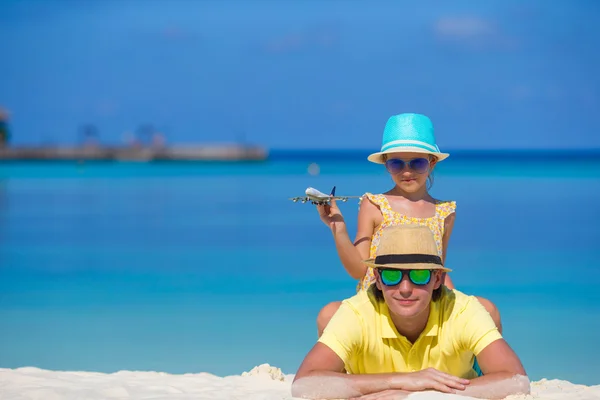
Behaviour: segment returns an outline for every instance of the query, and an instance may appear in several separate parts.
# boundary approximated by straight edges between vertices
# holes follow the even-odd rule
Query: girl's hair
[[[431,170],[428,175],[427,182],[426,181],[427,190],[429,191],[433,185],[434,181],[434,175],[433,170]],[[387,154],[383,154],[382,157],[384,164],[387,160]],[[431,161],[434,156],[430,155],[428,155],[429,160]]]

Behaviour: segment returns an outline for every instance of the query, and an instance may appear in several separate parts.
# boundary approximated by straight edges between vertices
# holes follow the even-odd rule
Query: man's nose
[[[411,296],[413,288],[410,282],[409,281],[408,277],[403,277],[402,281],[399,283],[398,288],[400,295],[407,298]]]

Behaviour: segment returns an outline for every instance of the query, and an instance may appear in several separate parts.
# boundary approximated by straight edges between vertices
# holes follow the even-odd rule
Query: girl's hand
[[[340,210],[337,206],[336,202],[333,198],[328,205],[317,205],[317,209],[319,213],[321,219],[325,225],[327,225],[334,233],[340,229],[345,229],[345,222]]]

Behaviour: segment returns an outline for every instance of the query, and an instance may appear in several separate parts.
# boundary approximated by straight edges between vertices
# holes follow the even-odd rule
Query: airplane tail
[[[335,196],[336,187],[335,185],[332,189],[331,194],[331,196]]]

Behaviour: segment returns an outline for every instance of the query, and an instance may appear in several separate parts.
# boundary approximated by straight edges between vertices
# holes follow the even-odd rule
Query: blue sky
[[[441,150],[462,149],[567,148],[600,148],[600,136],[595,117],[600,108],[600,1],[464,1],[304,1],[98,0],[3,0],[0,4],[0,104],[10,110],[14,144],[75,143],[80,125],[91,122],[98,128],[102,142],[121,143],[125,132],[135,131],[142,123],[151,123],[173,143],[209,143],[232,142],[243,136],[249,142],[273,148],[347,148],[378,149],[387,117],[402,112],[420,112],[432,117]]]

